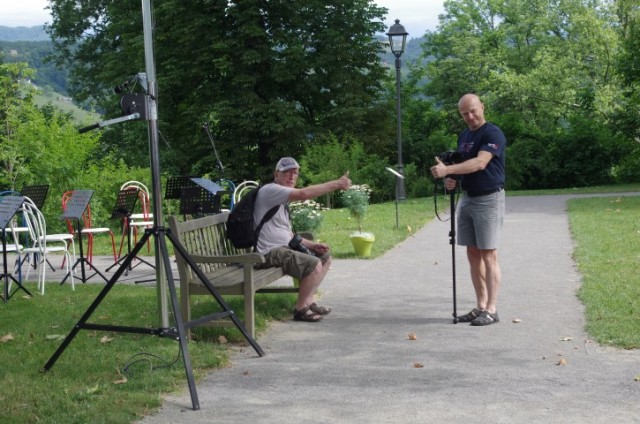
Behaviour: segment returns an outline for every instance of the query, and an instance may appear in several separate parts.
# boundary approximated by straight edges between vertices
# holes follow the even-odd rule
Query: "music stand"
[[[174,199],[181,199],[181,189],[189,187],[197,187],[196,183],[192,179],[197,177],[187,176],[180,176],[176,177],[170,177],[167,181],[167,186],[165,192],[165,200]]]
[[[131,254],[132,247],[131,244],[131,217],[134,211],[140,190],[136,188],[131,187],[120,191],[119,190],[114,207],[112,211],[111,219],[125,219],[125,227],[127,243],[127,254],[118,259],[113,265],[105,270],[109,271],[114,267],[121,264],[127,256]],[[125,272],[128,276],[128,272],[143,262],[149,266],[154,267],[151,263],[137,256],[133,258],[140,261],[133,267],[130,262],[129,266]]]
[[[30,198],[38,209],[42,210],[45,201],[49,190],[49,185],[33,185],[29,186],[24,186],[21,191],[21,195]]]
[[[220,198],[216,193],[212,193],[201,187],[195,187],[193,188],[184,188],[181,190],[180,209],[180,213],[184,215],[192,215],[215,214],[220,213]]]
[[[74,220],[76,223],[76,231],[79,242],[79,257],[73,265],[70,272],[62,279],[61,286],[80,263],[81,268],[81,281],[84,283],[93,276],[97,274],[107,283],[108,279],[94,267],[88,259],[84,257],[83,251],[82,230],[82,225],[83,215],[93,195],[94,190],[74,190],[66,203],[66,207],[64,212],[60,219],[65,220]],[[86,275],[85,262],[94,270],[94,274],[88,277]]]
[[[196,185],[192,187],[182,187],[180,197],[180,212],[184,215],[193,215],[216,214],[221,212],[220,197],[220,193],[224,191],[222,187],[208,179],[204,178],[190,178]]]
[[[20,288],[30,296],[33,295],[22,285],[21,281],[16,280],[14,276],[8,272],[7,259],[6,227],[23,203],[25,197],[19,196],[5,196],[0,201],[0,226],[2,229],[3,265],[3,273],[0,277],[4,280],[4,292],[3,296],[5,304]],[[18,287],[13,294],[9,294],[9,278],[16,283]],[[17,242],[15,239],[14,241],[17,247]]]

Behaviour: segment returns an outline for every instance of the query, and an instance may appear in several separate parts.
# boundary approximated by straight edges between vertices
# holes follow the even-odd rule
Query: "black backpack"
[[[226,235],[236,248],[249,248],[251,247],[255,249],[260,231],[264,224],[272,218],[280,207],[279,205],[275,206],[266,213],[260,223],[256,226],[254,220],[254,208],[260,186],[252,190],[244,196],[241,199],[234,207],[230,213],[226,225]]]

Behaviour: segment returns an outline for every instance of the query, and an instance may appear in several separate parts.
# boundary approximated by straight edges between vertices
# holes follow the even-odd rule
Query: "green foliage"
[[[341,198],[341,203],[349,212],[350,216],[356,220],[358,227],[358,232],[362,233],[362,224],[365,218],[369,204],[369,201],[371,190],[366,184],[362,185],[353,185],[342,193]]]
[[[273,165],[280,156],[301,156],[306,144],[329,132],[340,134],[374,134],[378,124],[375,99],[384,73],[377,56],[382,47],[375,40],[376,33],[383,31],[383,9],[368,1],[352,0],[328,3],[324,0],[228,1],[195,1],[167,0],[155,5],[153,23],[159,93],[159,124],[163,137],[162,167],[175,175],[204,174],[213,168],[211,144],[201,130],[201,122],[208,121],[223,163],[233,162],[225,176],[234,180],[264,180],[271,174]],[[113,94],[113,87],[133,74],[145,70],[140,3],[133,2],[52,0],[52,22],[48,29],[57,50],[57,60],[72,67],[72,93],[81,100],[95,97],[108,116],[120,114],[118,96]],[[138,143],[141,128],[128,125],[115,130],[103,140],[105,149],[131,164],[141,163],[146,153]]]
[[[132,168],[98,150],[101,133],[97,132],[79,134],[69,117],[54,108],[38,108],[33,104],[31,95],[23,96],[20,81],[32,72],[23,64],[0,64],[0,118],[2,122],[0,129],[0,187],[19,191],[24,185],[45,184],[50,186],[43,212],[46,218],[49,232],[66,231],[65,225],[59,218],[61,211],[60,199],[65,191],[77,189],[90,189],[95,191],[91,204],[94,225],[119,227],[120,223],[109,219],[120,184],[133,179],[149,184],[150,176],[148,168]]]
[[[415,84],[412,93],[421,93],[440,107],[436,128],[441,128],[444,137],[458,133],[465,127],[457,113],[457,100],[465,92],[476,92],[483,98],[487,119],[500,125],[508,139],[507,184],[509,188],[576,186],[613,182],[618,178],[633,178],[633,164],[638,162],[637,151],[632,145],[640,127],[637,111],[640,104],[637,87],[630,85],[637,81],[636,63],[639,28],[636,2],[624,0],[616,3],[601,1],[573,0],[551,3],[540,0],[505,0],[490,2],[471,0],[453,0],[445,3],[446,14],[442,15],[438,32],[428,33],[423,48],[426,67],[414,67],[407,81],[426,81],[425,85]],[[411,98],[407,103],[404,132],[411,136],[408,149],[410,161],[419,164],[419,169],[426,169],[428,161],[413,154],[412,146],[421,146],[417,151],[426,151],[427,147],[419,142],[419,135],[428,131],[419,124],[427,120],[432,107]]]

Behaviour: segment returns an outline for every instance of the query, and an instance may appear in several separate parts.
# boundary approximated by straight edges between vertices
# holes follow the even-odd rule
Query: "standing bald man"
[[[445,178],[445,187],[449,190],[454,189],[459,178],[464,195],[457,210],[457,223],[458,245],[466,246],[471,276],[478,304],[467,314],[457,317],[459,322],[468,322],[475,326],[484,326],[499,322],[497,307],[497,299],[502,277],[497,254],[498,241],[505,213],[505,160],[506,138],[499,127],[486,121],[484,115],[484,105],[476,94],[466,94],[460,98],[458,105],[459,111],[468,128],[461,133],[458,140],[458,151],[462,153],[465,160],[459,164],[445,165],[438,157],[431,171],[434,178]]]

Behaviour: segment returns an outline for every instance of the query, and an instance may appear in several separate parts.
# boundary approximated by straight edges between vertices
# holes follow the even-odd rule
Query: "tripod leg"
[[[169,259],[166,241],[163,234],[158,240],[167,278],[168,287],[172,303],[172,309],[179,337],[179,343],[182,354],[184,365],[192,402],[193,409],[197,411],[200,407],[193,374],[191,362],[186,339],[186,332],[180,309],[179,310],[178,299]]]
[[[62,343],[47,362],[44,367],[45,372],[49,370],[55,363],[59,357],[77,334],[85,325],[87,321],[115,284],[118,279],[122,274],[131,261],[131,258],[127,258],[120,267],[114,274],[93,302],[85,312],[66,338],[64,339]],[[142,238],[149,237],[149,234]]]

